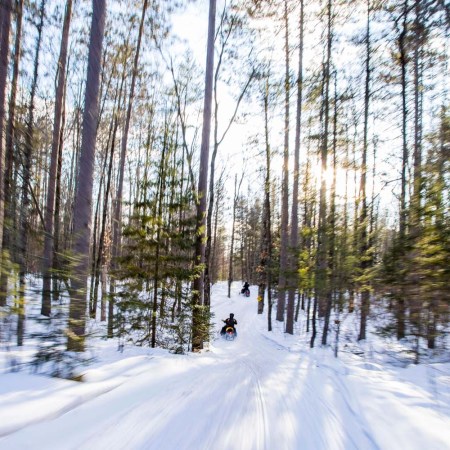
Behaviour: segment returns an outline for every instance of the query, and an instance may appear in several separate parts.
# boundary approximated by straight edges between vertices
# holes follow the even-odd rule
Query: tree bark
[[[371,50],[370,17],[371,8],[370,4],[370,0],[367,0],[367,7],[366,44],[365,81],[364,106],[363,143],[361,169],[360,191],[361,213],[359,221],[360,240],[359,245],[360,265],[361,273],[364,278],[369,267],[368,256],[368,235],[367,231],[368,227],[368,219],[367,196],[366,192],[367,188],[367,165],[368,143],[368,128],[370,93],[371,77]],[[366,337],[366,327],[369,310],[370,291],[367,285],[363,285],[361,291],[361,306],[360,327],[358,340],[364,340]],[[362,283],[366,284],[366,280]]]
[[[399,36],[399,41],[398,41],[400,56],[401,85],[402,99],[402,154],[401,177],[400,210],[399,232],[400,248],[403,250],[406,236],[406,216],[407,174],[408,159],[407,124],[407,58],[406,41],[408,26],[407,20],[408,16],[408,0],[405,0],[403,14],[403,26]],[[397,304],[397,339],[402,339],[405,335],[405,306],[404,293],[400,292]]]
[[[278,295],[276,321],[284,321],[285,304],[288,264],[288,255],[289,235],[288,237],[289,215],[288,207],[289,199],[289,99],[290,95],[289,38],[289,26],[287,0],[284,0],[284,7],[285,37],[285,111],[284,138],[283,166],[282,187],[281,214],[281,230],[280,253],[280,269],[278,285]]]
[[[5,105],[8,68],[9,53],[9,43],[11,19],[12,7],[12,0],[3,0],[0,6],[1,17],[0,30],[0,246],[0,268],[2,267],[3,255],[4,212],[5,202],[5,143],[5,122],[6,110]],[[0,305],[5,304],[5,298],[2,292],[0,301]]]
[[[266,287],[268,296],[268,330],[271,331],[272,324],[271,321],[271,273],[272,253],[271,230],[271,206],[270,202],[271,180],[271,152],[269,140],[268,112],[269,92],[269,83],[266,79],[264,95],[264,118],[266,169],[264,189],[263,223],[260,264],[259,273],[258,299],[257,313],[262,315],[264,308],[264,300]]]
[[[85,334],[87,299],[87,280],[89,261],[89,249],[92,214],[92,197],[96,139],[99,108],[99,101],[98,97],[100,78],[100,70],[102,58],[102,45],[104,33],[106,10],[106,0],[93,0],[93,12],[91,28],[86,82],[85,105],[83,120],[82,140],[74,208],[74,224],[73,228],[74,242],[74,252],[76,260],[72,282],[72,289],[69,313],[69,328],[67,349],[73,351],[84,351],[85,345]]]
[[[313,332],[311,340],[311,348],[314,344],[314,340],[316,333],[315,314],[318,310],[319,316],[324,317],[328,292],[328,278],[327,274],[328,262],[328,240],[327,233],[328,225],[327,214],[326,183],[327,162],[328,154],[329,112],[329,94],[332,39],[332,9],[331,0],[329,0],[327,6],[327,36],[326,53],[324,65],[323,82],[324,87],[323,118],[324,123],[323,128],[323,133],[321,145],[321,160],[319,214],[317,252],[315,283],[315,297],[313,311]]]
[[[206,204],[208,173],[209,151],[209,144],[211,124],[212,93],[213,87],[214,55],[215,19],[216,13],[216,0],[210,0],[209,5],[208,35],[205,80],[205,95],[204,100],[202,133],[198,187],[197,193],[196,238],[194,264],[197,266],[205,264],[205,248]],[[203,348],[203,342],[205,338],[203,331],[203,303],[202,296],[204,289],[202,270],[198,277],[194,280],[193,287],[192,303],[193,311],[192,334],[192,351],[197,352]]]
[[[61,119],[60,140],[58,148],[58,152],[56,176],[55,196],[54,215],[53,249],[52,265],[53,269],[53,282],[52,286],[53,300],[56,301],[59,299],[59,294],[58,279],[60,278],[56,272],[60,267],[59,255],[60,251],[60,221],[61,199],[61,185],[62,165],[63,143],[64,143],[63,136],[65,125],[65,101],[63,101],[63,107],[61,115]],[[62,98],[66,98],[64,94]]]
[[[298,209],[299,183],[299,171],[300,149],[301,130],[302,108],[303,70],[303,45],[304,23],[304,1],[300,0],[300,16],[299,27],[300,31],[299,42],[299,62],[297,86],[297,97],[296,130],[294,156],[293,190],[292,199],[290,247],[290,275],[286,321],[286,332],[290,334],[294,333],[294,319],[295,297],[298,281],[298,236],[299,232]]]
[[[332,182],[330,190],[330,210],[328,218],[328,232],[329,236],[328,243],[328,269],[330,274],[329,287],[326,296],[326,306],[322,337],[322,345],[325,346],[327,342],[330,320],[336,284],[336,254],[335,250],[336,232],[336,180],[337,158],[337,123],[338,109],[337,80],[337,73],[334,71],[334,104],[333,127],[333,143],[332,147],[333,167]]]
[[[422,57],[423,35],[422,10],[422,0],[415,0],[414,41],[413,59],[414,83],[414,138],[413,161],[413,174],[414,178],[413,185],[412,201],[411,234],[414,239],[419,233],[421,214],[422,184],[423,184],[422,175],[422,99],[423,83],[422,78],[423,66]]]
[[[13,136],[18,74],[18,70],[20,54],[23,0],[16,2],[16,28],[15,47],[13,67],[13,75],[11,83],[11,95],[9,105],[9,116],[6,134],[6,147],[4,134],[5,126],[5,114],[6,84],[8,67],[9,47],[9,33],[11,16],[12,0],[7,0],[1,4],[1,18],[2,16],[1,30],[5,30],[5,32],[0,31],[0,130],[0,246],[0,265],[1,269],[0,278],[0,306],[5,306],[8,287],[8,274],[4,258],[6,258],[5,251],[9,248],[10,233],[7,225],[8,219],[11,215],[9,205],[11,179],[12,173],[13,151]]]
[[[63,27],[57,74],[57,83],[55,99],[54,121],[51,156],[47,190],[47,199],[45,213],[45,231],[43,261],[43,284],[42,297],[41,314],[49,317],[51,313],[51,273],[53,254],[54,224],[54,214],[56,175],[57,170],[60,140],[60,133],[64,91],[66,76],[66,71],[67,53],[71,16],[72,4],[72,0],[67,0],[66,5]]]
[[[19,272],[19,289],[20,293],[18,317],[18,345],[22,345],[24,328],[23,323],[25,319],[25,306],[24,302],[25,288],[25,276],[27,268],[27,256],[29,225],[29,212],[31,188],[30,184],[31,174],[31,168],[33,149],[34,121],[35,97],[37,86],[40,48],[41,48],[42,33],[45,11],[45,0],[42,0],[39,9],[39,21],[37,25],[37,34],[35,53],[33,77],[31,86],[30,101],[28,109],[27,126],[25,141],[25,147],[24,158],[22,161],[23,168],[22,185],[22,206],[20,214],[20,225]]]

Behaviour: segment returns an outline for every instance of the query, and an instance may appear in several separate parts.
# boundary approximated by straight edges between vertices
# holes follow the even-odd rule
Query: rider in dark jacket
[[[245,293],[248,289],[249,291],[249,286],[250,286],[248,282],[246,281],[243,286],[242,291],[241,289],[241,293]]]
[[[227,326],[228,327],[232,327],[235,333],[236,333],[235,324],[236,326],[237,322],[235,318],[234,320],[234,314],[232,313],[230,313],[230,317],[224,320],[221,320],[226,324],[222,327],[221,334],[225,334]]]

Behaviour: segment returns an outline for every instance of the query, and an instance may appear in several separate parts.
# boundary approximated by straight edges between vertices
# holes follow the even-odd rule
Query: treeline
[[[0,117],[0,237],[2,257],[0,285],[3,337],[11,326],[20,347],[26,336],[26,314],[30,311],[29,274],[42,279],[40,319],[47,317],[47,326],[61,325],[57,340],[70,350],[84,351],[90,320],[105,322],[104,335],[145,345],[168,347],[177,352],[201,349],[209,334],[211,283],[227,279],[230,293],[233,281],[242,279],[258,285],[258,314],[268,308],[268,329],[272,328],[272,303],[276,320],[285,323],[285,332],[293,334],[300,313],[306,317],[311,346],[329,343],[330,322],[345,310],[359,317],[358,340],[365,340],[370,322],[380,331],[411,343],[418,357],[422,343],[431,349],[443,349],[448,331],[450,238],[449,207],[450,115],[448,109],[448,36],[450,20],[445,3],[439,0],[325,2],[294,1],[237,1],[222,5],[210,0],[209,36],[210,51],[206,72],[176,33],[185,7],[188,14],[196,5],[151,1],[68,0],[64,2],[1,0]],[[230,149],[232,131],[245,135],[241,149]],[[384,310],[383,321],[373,315]]]

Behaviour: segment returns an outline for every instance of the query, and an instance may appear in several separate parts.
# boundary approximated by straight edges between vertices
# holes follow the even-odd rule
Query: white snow
[[[213,307],[217,331],[221,329],[220,320],[233,312],[237,321],[238,338],[230,342],[217,337],[203,353],[178,356],[162,350],[126,347],[123,353],[116,352],[117,342],[100,340],[95,343],[98,361],[86,369],[82,383],[29,374],[25,372],[0,374],[0,449],[56,449],[137,449],[174,450],[188,449],[249,450],[393,449],[410,450],[450,449],[450,364],[430,364],[400,368],[363,356],[342,351],[336,360],[330,348],[308,349],[306,337],[284,335],[281,323],[275,323],[273,332],[267,332],[267,312],[257,316],[256,288],[248,299],[235,293],[228,300],[225,284],[218,284],[213,289]],[[7,358],[4,351],[0,358]]]

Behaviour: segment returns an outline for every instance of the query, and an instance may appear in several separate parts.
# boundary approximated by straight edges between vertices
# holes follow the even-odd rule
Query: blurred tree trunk
[[[270,332],[272,327],[271,314],[272,305],[271,301],[271,268],[272,258],[271,225],[271,206],[270,202],[271,180],[271,152],[269,140],[268,114],[269,92],[269,82],[267,78],[265,85],[264,94],[264,118],[266,165],[265,172],[264,194],[263,217],[263,225],[261,243],[259,274],[258,297],[257,296],[258,304],[257,310],[258,314],[262,314],[264,310],[264,300],[266,287],[268,295],[268,329]]]
[[[332,31],[332,7],[331,0],[328,0],[326,12],[327,18],[327,31],[326,52],[323,71],[323,93],[324,97],[323,106],[323,132],[320,152],[321,156],[320,189],[318,227],[318,234],[315,283],[315,301],[314,301],[312,322],[313,328],[310,344],[313,348],[316,335],[316,326],[315,315],[318,306],[318,311],[320,316],[324,316],[329,288],[327,275],[328,263],[327,212],[326,181],[328,150],[329,114],[330,104],[329,100],[331,56],[333,32]]]
[[[290,89],[290,69],[289,46],[289,30],[288,9],[287,0],[284,0],[284,7],[285,44],[285,98],[284,102],[285,110],[284,137],[283,168],[282,183],[281,216],[280,264],[278,287],[278,295],[276,321],[284,321],[286,290],[286,285],[288,266],[288,252],[289,238],[288,234],[289,218],[289,212],[288,208],[289,198],[289,111]]]
[[[408,161],[407,120],[408,113],[407,104],[407,52],[406,43],[408,28],[408,0],[405,0],[403,11],[403,22],[402,29],[399,36],[398,43],[400,58],[399,57],[401,76],[402,117],[402,155],[401,178],[400,209],[399,231],[400,251],[403,252],[405,243],[406,233],[406,217],[407,175]],[[397,303],[396,317],[397,315],[397,339],[401,339],[405,337],[405,301],[403,289],[402,287]]]
[[[45,232],[44,243],[43,266],[43,284],[42,297],[41,314],[49,317],[51,313],[51,273],[53,254],[54,224],[54,210],[56,181],[61,131],[61,123],[63,104],[63,99],[66,77],[66,71],[67,53],[72,7],[72,0],[67,0],[66,5],[63,27],[59,59],[58,58],[57,81],[55,100],[55,104],[51,156],[47,190],[47,199],[45,213]]]
[[[73,351],[84,351],[85,345],[85,335],[87,300],[87,281],[89,261],[89,250],[92,213],[92,198],[96,140],[99,106],[99,101],[98,97],[102,56],[102,45],[104,33],[106,10],[106,0],[93,0],[93,11],[89,47],[88,64],[86,80],[85,105],[83,121],[82,141],[75,196],[73,234],[74,238],[74,252],[76,260],[72,281],[72,288],[69,315],[69,324],[67,349]]]
[[[57,272],[60,268],[60,222],[61,200],[62,159],[64,139],[64,133],[66,116],[65,109],[65,101],[63,101],[63,106],[61,114],[61,121],[60,140],[58,148],[57,166],[56,175],[55,197],[54,216],[53,247],[52,266],[53,270],[52,279],[53,277],[52,288],[53,300],[56,301],[59,299],[59,289],[58,282],[61,277]],[[65,99],[65,94],[63,94],[63,99]]]
[[[16,6],[16,33],[14,63],[11,91],[11,97],[9,105],[9,120],[6,135],[4,134],[6,119],[6,92],[8,68],[9,50],[9,41],[12,7],[12,0],[4,0],[0,6],[1,17],[0,24],[0,247],[0,306],[6,305],[7,287],[7,281],[8,277],[5,263],[6,255],[4,253],[8,246],[9,242],[9,235],[7,221],[9,214],[8,215],[9,192],[11,172],[7,172],[10,162],[12,167],[12,136],[14,124],[15,101],[17,88],[18,68],[20,50],[22,17],[22,1],[19,1]]]
[[[415,18],[413,28],[414,43],[413,56],[414,107],[414,139],[413,162],[413,177],[414,175],[411,211],[412,212],[411,223],[412,228],[411,232],[413,239],[417,236],[419,232],[421,218],[422,180],[422,113],[423,109],[422,105],[423,101],[423,61],[422,49],[424,37],[422,14],[422,0],[415,0],[414,9],[415,7]]]
[[[359,245],[360,265],[361,275],[364,279],[361,283],[361,304],[360,327],[358,340],[364,340],[366,336],[367,317],[369,312],[370,290],[366,278],[369,267],[368,254],[368,221],[367,194],[367,170],[369,111],[370,104],[371,70],[371,49],[370,18],[371,8],[369,0],[367,2],[367,17],[365,41],[366,47],[365,74],[364,109],[363,138],[361,169],[360,189],[359,194],[361,210],[361,214],[359,218]]]
[[[20,213],[19,262],[19,293],[18,316],[17,340],[18,345],[22,345],[23,340],[25,313],[25,276],[27,269],[27,256],[29,229],[29,212],[31,188],[31,170],[34,140],[34,120],[35,98],[37,86],[39,62],[39,58],[41,46],[43,25],[45,13],[45,0],[42,0],[39,9],[39,21],[37,25],[37,33],[32,84],[31,83],[30,102],[28,108],[28,113],[25,140],[25,144],[24,157],[21,161],[23,169],[22,184],[22,204]]]
[[[304,1],[300,0],[299,39],[299,63],[297,85],[297,100],[296,123],[296,130],[294,156],[293,191],[292,198],[291,224],[290,245],[290,274],[286,320],[286,332],[290,334],[294,333],[294,318],[295,296],[298,286],[298,260],[299,256],[298,241],[299,230],[298,211],[299,181],[300,142],[301,136],[302,104],[303,80],[303,45],[304,23]]]
[[[332,181],[330,191],[330,199],[329,201],[330,207],[328,219],[328,233],[329,237],[328,242],[328,268],[330,276],[328,289],[326,299],[326,305],[323,328],[322,339],[322,345],[325,346],[327,342],[330,320],[336,286],[336,206],[336,181],[337,159],[337,130],[338,108],[337,77],[337,73],[334,71],[334,103],[333,126],[333,139],[332,150],[333,166]]]

